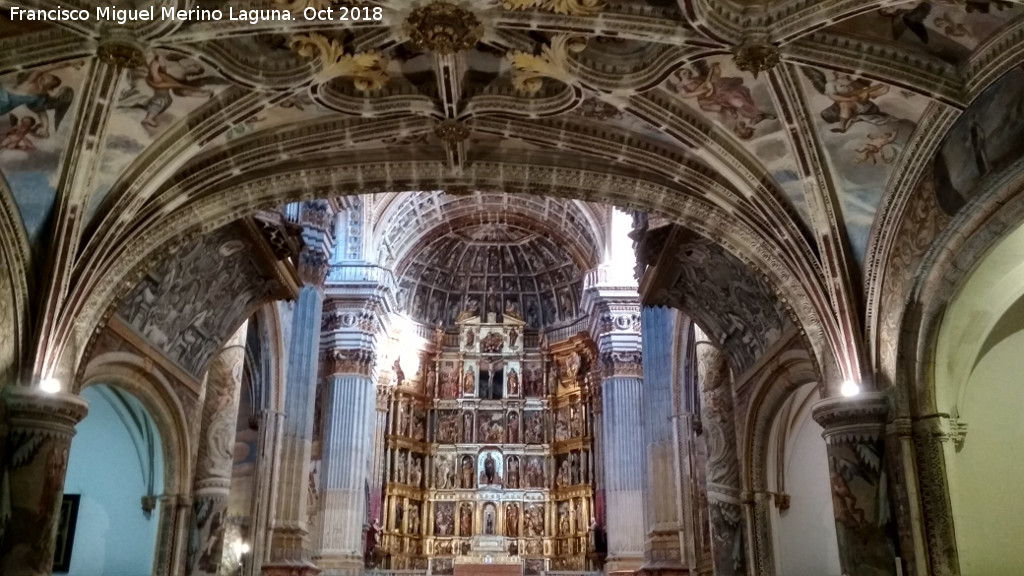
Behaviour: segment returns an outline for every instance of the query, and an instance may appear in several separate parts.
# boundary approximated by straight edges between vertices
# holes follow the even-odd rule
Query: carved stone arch
[[[1020,160],[1001,172],[990,176],[977,187],[980,191],[958,213],[932,242],[918,268],[914,283],[899,323],[900,331],[896,351],[899,362],[893,377],[892,390],[897,416],[908,419],[913,439],[913,455],[920,494],[920,503],[927,560],[933,574],[959,574],[959,564],[944,453],[939,437],[944,433],[937,417],[934,364],[937,340],[944,315],[950,303],[986,252],[1024,222],[1024,160]]]
[[[711,204],[681,183],[674,184],[608,171],[559,166],[541,165],[541,158],[527,157],[471,164],[460,177],[452,176],[440,162],[426,160],[387,160],[341,165],[324,159],[320,165],[297,165],[288,172],[258,171],[244,174],[225,182],[222,187],[205,193],[152,224],[150,231],[135,234],[109,261],[109,266],[96,274],[76,300],[77,308],[67,311],[79,330],[100,324],[105,313],[173,244],[198,237],[255,211],[301,200],[362,193],[378,193],[396,190],[434,190],[457,186],[488,191],[542,195],[609,203],[632,209],[658,212],[718,244],[765,279],[807,335],[823,365],[829,366],[833,348],[826,336],[826,328],[833,320],[821,292],[819,270],[777,245],[782,240]]]
[[[11,191],[4,177],[0,173],[0,389],[7,385],[9,381],[18,377],[24,353],[23,344],[29,341],[29,299],[30,277],[32,272],[30,243]]]
[[[774,574],[770,514],[773,496],[768,492],[768,447],[774,422],[787,399],[798,389],[807,384],[816,383],[821,391],[822,378],[803,343],[796,335],[791,335],[788,341],[744,387],[750,387],[750,403],[747,410],[741,448],[741,479],[743,491],[749,495],[751,503],[749,550],[755,574]]]
[[[148,368],[146,359],[127,352],[111,352],[93,358],[87,366],[81,379],[76,381],[75,394],[90,386],[104,384],[121,389],[138,399],[149,413],[157,427],[162,439],[165,466],[164,491],[170,496],[186,495],[191,491],[192,475],[190,454],[192,441],[189,435],[189,426],[184,408],[170,382],[161,374]]]
[[[193,472],[192,467],[192,442],[184,408],[170,383],[160,374],[150,369],[147,360],[133,354],[124,352],[112,352],[92,358],[81,379],[76,380],[76,394],[90,386],[103,384],[124,391],[138,400],[152,419],[160,435],[164,474],[162,495],[156,495],[159,501],[159,520],[154,560],[154,575],[177,574],[180,569],[179,563],[184,549],[187,527],[183,513],[191,498]]]

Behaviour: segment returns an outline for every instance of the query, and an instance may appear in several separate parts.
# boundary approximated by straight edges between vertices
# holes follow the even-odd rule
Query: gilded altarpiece
[[[384,517],[381,521],[387,568],[400,569],[431,569],[433,574],[453,574],[457,565],[489,562],[521,564],[527,576],[551,569],[578,570],[587,569],[588,533],[594,513],[594,470],[592,425],[583,371],[571,369],[580,356],[562,344],[558,356],[518,317],[506,314],[499,318],[465,314],[445,336],[440,352],[425,360],[421,370],[425,380],[420,392],[398,387],[389,412]]]

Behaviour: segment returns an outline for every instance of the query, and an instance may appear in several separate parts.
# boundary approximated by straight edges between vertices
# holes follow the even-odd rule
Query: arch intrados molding
[[[903,394],[896,395],[898,399],[909,404],[897,407],[902,412],[909,410],[911,415],[918,416],[935,412],[934,365],[937,340],[943,317],[949,304],[969,278],[984,255],[1010,233],[1024,223],[1024,158],[997,174],[990,176],[978,187],[983,191],[969,201],[933,241],[918,270],[917,277],[905,304],[901,325],[899,352],[904,359],[904,370],[897,370],[895,384]]]
[[[524,211],[508,212],[500,218],[485,218],[469,215],[462,215],[436,223],[422,234],[406,236],[401,249],[396,253],[400,255],[394,259],[396,275],[400,275],[416,255],[427,249],[431,244],[451,233],[457,234],[459,230],[474,224],[509,224],[518,228],[528,228],[531,221],[541,224],[534,233],[551,237],[567,251],[574,259],[581,272],[586,272],[589,267],[597,266],[597,262],[586,261],[585,247],[580,246],[581,242],[575,240],[550,225],[537,215],[532,215]],[[595,258],[601,258],[600,246],[589,246]]]
[[[608,203],[632,209],[658,212],[719,244],[768,281],[777,297],[781,294],[796,317],[798,326],[809,335],[819,359],[832,353],[821,318],[829,318],[815,309],[807,290],[785,260],[780,260],[776,243],[719,208],[662,184],[639,178],[573,168],[481,162],[471,165],[463,177],[453,177],[440,163],[410,161],[334,166],[311,169],[300,167],[289,173],[277,172],[238,179],[232,185],[199,198],[160,220],[152,222],[152,232],[141,230],[112,258],[105,274],[92,280],[93,292],[77,294],[78,308],[68,311],[68,318],[79,318],[78,329],[101,324],[110,314],[114,304],[144,273],[142,262],[155,260],[168,252],[173,242],[185,242],[256,211],[280,206],[289,202],[345,195],[419,189],[443,189],[449,186],[465,186],[487,191],[534,194]]]
[[[76,379],[74,393],[80,394],[85,388],[96,385],[108,385],[122,390],[136,398],[146,409],[160,433],[164,465],[164,494],[171,496],[188,494],[191,484],[191,442],[183,406],[168,382],[160,375],[146,369],[144,360],[132,354],[123,352],[113,352],[101,355],[91,360],[81,379]]]

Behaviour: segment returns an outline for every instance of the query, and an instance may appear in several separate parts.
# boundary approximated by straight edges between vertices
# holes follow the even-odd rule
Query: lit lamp
[[[41,380],[39,386],[42,391],[47,393],[52,394],[60,392],[62,387],[60,381],[53,377]]]
[[[243,571],[243,556],[249,552],[250,548],[248,544],[240,539],[237,539],[232,544],[232,549],[236,556],[238,565],[237,572],[240,576]]]
[[[842,385],[840,391],[843,396],[848,397],[852,397],[858,395],[861,391],[860,386],[856,383],[852,381],[846,380]]]

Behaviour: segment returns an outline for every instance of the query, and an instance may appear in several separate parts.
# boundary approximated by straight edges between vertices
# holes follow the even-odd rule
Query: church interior
[[[49,0],[0,0],[0,574],[96,576],[1017,576],[1024,573],[1024,501],[1014,487],[1024,473],[1024,386],[1024,92],[1024,2],[993,0],[217,0],[129,0],[121,8],[257,10],[259,19],[25,19],[26,11],[55,8]],[[65,0],[61,6],[96,13],[108,0]]]

